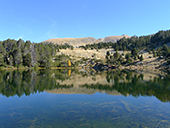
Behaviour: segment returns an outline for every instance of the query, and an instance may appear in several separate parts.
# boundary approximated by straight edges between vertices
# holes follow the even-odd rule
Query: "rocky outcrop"
[[[49,39],[45,41],[41,42],[44,43],[52,43],[60,45],[62,45],[66,44],[71,45],[75,47],[78,46],[76,47],[83,45],[96,43],[103,42],[112,42],[114,43],[118,40],[124,37],[127,38],[131,37],[130,36],[124,35],[120,36],[110,36],[103,38],[96,39],[92,37],[78,38],[61,38]]]

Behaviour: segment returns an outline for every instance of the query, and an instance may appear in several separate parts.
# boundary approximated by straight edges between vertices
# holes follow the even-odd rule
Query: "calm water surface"
[[[78,128],[95,128],[102,127],[100,128],[127,127],[132,128],[141,127],[170,127],[170,80],[168,76],[162,76],[158,74],[144,73],[136,73],[128,71],[117,71],[98,73],[83,71],[85,72],[66,70],[51,70],[29,71],[22,71],[0,71],[0,112],[0,127],[4,128],[23,127],[27,127],[34,128],[41,127]]]

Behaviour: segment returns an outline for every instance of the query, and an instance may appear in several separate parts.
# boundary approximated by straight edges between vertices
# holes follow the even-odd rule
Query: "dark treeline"
[[[50,67],[52,63],[52,58],[54,58],[56,54],[56,51],[60,51],[58,50],[61,49],[72,48],[72,46],[66,45],[55,45],[51,43],[46,44],[40,43],[32,43],[29,41],[24,42],[23,40],[19,39],[18,41],[9,39],[8,39],[4,41],[0,41],[0,66],[6,66],[4,67],[13,66],[18,67],[25,66],[32,67],[36,66],[43,67]]]
[[[107,48],[105,49],[112,47],[113,45],[113,43],[111,42],[106,42],[108,43],[102,42],[98,42],[100,43],[88,44],[84,46],[80,46],[80,48],[84,48],[85,50],[90,49],[98,49]]]
[[[20,97],[20,96],[25,95],[29,96],[27,95],[33,94],[38,92],[42,92],[45,90],[50,90],[56,88],[68,88],[72,86],[64,86],[59,85],[56,81],[57,80],[63,81],[69,78],[68,70],[64,69],[66,70],[46,70],[30,71],[32,70],[24,71],[20,70],[8,71],[3,71],[5,70],[0,71],[0,94],[7,96],[7,97],[16,95]]]
[[[125,38],[125,37],[119,40],[115,43],[110,42],[106,43],[102,42],[95,44],[89,44],[85,46],[81,46],[81,48],[88,49],[88,48],[93,49],[109,48],[113,48],[116,51],[129,51],[135,48],[135,49],[140,50],[145,49],[152,50],[158,47],[162,46],[167,43],[170,43],[170,30],[165,31],[161,30],[163,31],[160,31],[153,35],[144,36],[136,37],[138,36],[133,36],[130,38]],[[162,50],[164,49],[160,48],[161,51],[164,51]]]

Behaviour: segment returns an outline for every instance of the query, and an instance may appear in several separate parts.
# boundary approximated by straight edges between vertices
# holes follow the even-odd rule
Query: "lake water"
[[[49,128],[53,127],[64,128],[111,128],[116,127],[131,128],[135,127],[143,128],[147,127],[151,128],[160,127],[170,127],[170,80],[168,75],[164,76],[154,73],[147,73],[149,72],[140,73],[129,71],[98,72],[82,70],[81,71],[75,70],[48,70],[28,71],[18,70],[12,71],[8,70],[6,71],[2,70],[0,73],[0,128],[11,128],[16,127],[27,128]]]

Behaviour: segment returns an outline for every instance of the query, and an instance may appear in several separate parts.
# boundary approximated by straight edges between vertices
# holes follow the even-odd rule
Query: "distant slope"
[[[124,35],[120,36],[111,36],[105,37],[103,41],[101,42],[113,42],[114,43],[124,37],[126,38],[130,38],[131,37],[127,35]]]
[[[127,38],[131,37],[130,36],[124,35],[120,36],[110,36],[103,38],[96,39],[92,37],[76,38],[61,38],[49,39],[42,42],[43,43],[52,43],[60,45],[69,44],[67,45],[78,46],[90,44],[102,42],[112,42],[114,43],[118,40],[124,37]]]
[[[96,39],[92,37],[86,37],[84,38],[59,38],[51,39],[41,42],[44,43],[54,43],[55,44],[62,45],[66,44],[75,46],[78,45],[83,45],[95,43]]]

